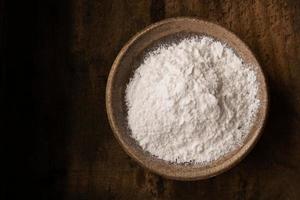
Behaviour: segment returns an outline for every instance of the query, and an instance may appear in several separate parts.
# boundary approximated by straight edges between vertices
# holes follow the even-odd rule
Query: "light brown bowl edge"
[[[127,154],[135,160],[142,166],[153,172],[170,179],[181,180],[195,180],[206,179],[215,176],[224,172],[230,169],[240,162],[253,148],[259,139],[261,135],[266,120],[268,108],[268,91],[266,82],[265,77],[261,68],[259,64],[254,55],[247,45],[243,42],[233,33],[224,28],[219,25],[209,22],[193,18],[185,17],[178,17],[176,18],[170,18],[153,24],[147,27],[132,37],[124,46],[119,53],[115,60],[113,64],[107,81],[106,94],[106,105],[107,113],[110,125],[113,131],[115,137]],[[147,163],[146,164],[137,157],[131,152],[129,148],[122,139],[122,133],[119,133],[115,123],[114,122],[114,117],[112,114],[111,96],[113,79],[114,79],[115,70],[116,70],[124,54],[131,45],[136,40],[144,34],[150,30],[163,25],[167,23],[172,23],[178,20],[190,20],[208,24],[215,26],[218,26],[223,29],[223,31],[234,36],[238,43],[243,44],[246,49],[252,54],[254,61],[259,68],[262,75],[260,82],[263,86],[261,88],[264,94],[265,98],[262,107],[262,117],[263,121],[259,125],[256,130],[253,137],[233,156],[229,159],[218,166],[216,166],[211,169],[210,168],[204,171],[200,174],[195,173],[194,177],[192,172],[187,176],[184,174],[177,173],[170,175],[170,173],[164,173],[161,171],[154,169],[151,164]],[[194,170],[197,171],[197,168]]]

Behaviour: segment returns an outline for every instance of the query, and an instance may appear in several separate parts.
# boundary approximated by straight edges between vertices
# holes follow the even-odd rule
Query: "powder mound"
[[[143,62],[134,73],[126,89],[126,102],[128,109],[128,124],[131,131],[131,135],[144,150],[163,160],[175,163],[183,163],[190,162],[207,164],[239,148],[243,143],[252,125],[260,104],[257,94],[258,90],[258,84],[254,70],[243,62],[232,49],[225,44],[206,36],[204,37],[190,37],[168,46],[162,46],[147,54]]]

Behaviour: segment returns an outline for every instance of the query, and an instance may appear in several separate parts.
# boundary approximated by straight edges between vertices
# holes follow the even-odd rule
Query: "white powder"
[[[149,53],[134,74],[126,90],[126,101],[128,108],[128,123],[132,136],[144,150],[161,159],[172,162],[181,163],[189,162],[200,163],[209,163],[240,147],[245,139],[252,125],[259,106],[259,100],[257,99],[258,85],[255,72],[248,66],[227,46],[209,37],[192,37],[184,39],[179,43],[161,47]]]

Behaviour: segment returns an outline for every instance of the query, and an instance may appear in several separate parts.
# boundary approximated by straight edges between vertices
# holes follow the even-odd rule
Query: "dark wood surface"
[[[0,126],[4,151],[3,178],[1,182],[1,197],[8,198],[28,195],[32,198],[45,199],[237,199],[300,199],[300,1],[267,0],[205,1],[154,0],[150,1],[142,0],[131,1],[119,0],[80,0],[24,2],[17,4],[13,1],[0,1],[1,100],[4,119]],[[271,102],[268,122],[262,138],[252,152],[237,166],[225,173],[209,180],[189,182],[167,180],[142,168],[125,154],[116,141],[108,124],[105,107],[105,88],[108,74],[113,60],[124,43],[139,30],[156,21],[174,16],[191,16],[218,23],[238,35],[255,53],[269,80]]]

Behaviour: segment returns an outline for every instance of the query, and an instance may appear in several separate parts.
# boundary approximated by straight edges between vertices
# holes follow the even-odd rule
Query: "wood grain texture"
[[[13,173],[6,175],[5,195],[12,196],[16,194],[13,188],[20,187],[23,194],[32,193],[40,199],[163,199],[300,199],[300,37],[300,2],[291,0],[223,0],[192,0],[188,1],[172,0],[138,0],[134,1],[116,0],[70,0],[66,1],[38,1],[31,5],[24,3],[15,8],[10,0],[4,4],[5,14],[3,26],[5,31],[4,38],[6,38],[3,64],[6,82],[3,89],[7,124],[11,131],[18,132],[18,140],[14,140],[14,135],[9,136],[8,141],[22,148],[21,152],[7,146],[10,153],[9,159]],[[193,16],[217,23],[232,31],[246,43],[256,55],[269,81],[271,102],[268,122],[262,137],[257,146],[240,164],[224,174],[205,181],[183,182],[167,180],[142,168],[125,154],[114,138],[107,119],[105,107],[105,88],[108,74],[113,61],[119,50],[131,36],[148,25],[159,20],[176,16]],[[28,64],[30,68],[23,68],[20,62]],[[12,19],[15,13],[19,13],[19,17]],[[24,164],[27,168],[21,168],[19,164]],[[22,134],[25,129],[27,134]]]

